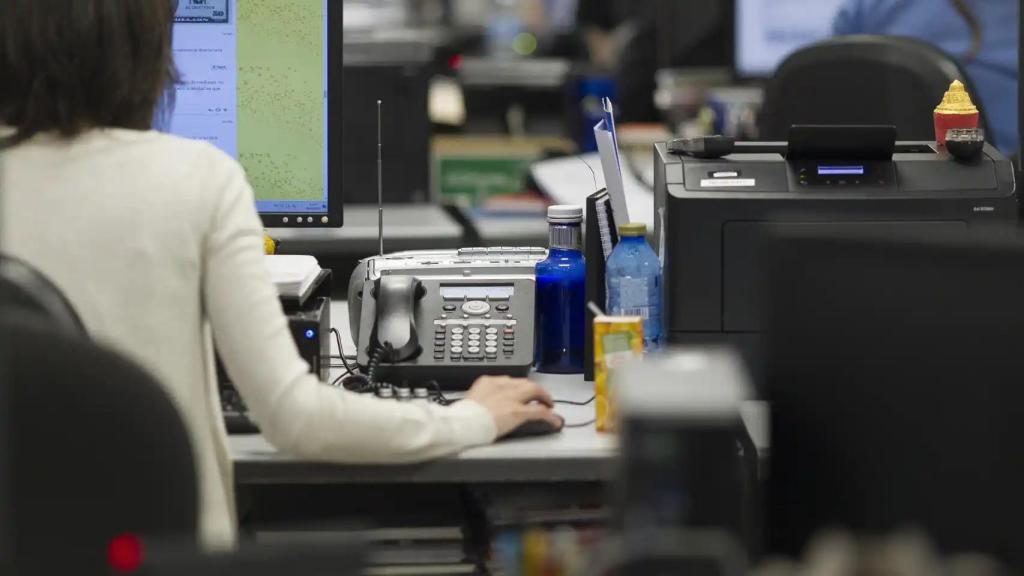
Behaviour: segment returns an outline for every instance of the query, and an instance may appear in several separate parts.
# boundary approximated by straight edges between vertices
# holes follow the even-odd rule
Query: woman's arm
[[[429,459],[493,441],[498,433],[494,416],[478,402],[467,400],[446,408],[426,403],[400,403],[359,395],[323,385],[313,376],[299,355],[265,264],[262,248],[262,225],[254,209],[254,197],[241,169],[232,162],[224,175],[210,182],[219,201],[212,214],[204,250],[203,291],[204,303],[222,361],[267,439],[279,449],[305,457],[346,462],[407,462]]]

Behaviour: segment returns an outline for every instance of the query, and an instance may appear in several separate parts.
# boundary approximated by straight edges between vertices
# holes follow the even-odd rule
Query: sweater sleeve
[[[202,287],[205,310],[212,326],[215,342],[223,363],[267,440],[280,450],[305,458],[353,463],[397,463],[423,461],[494,441],[497,427],[491,415],[481,405],[466,400],[448,408],[426,403],[401,403],[381,400],[322,385],[299,355],[265,263],[262,248],[263,228],[254,208],[254,195],[240,167],[232,161],[223,175],[209,182],[217,188],[211,191],[218,200],[206,238]]]

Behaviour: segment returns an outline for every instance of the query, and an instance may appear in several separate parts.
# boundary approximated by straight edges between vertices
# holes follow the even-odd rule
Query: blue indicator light
[[[311,329],[307,329],[304,334],[304,335],[307,340],[311,340],[315,338],[316,334],[315,330]]]

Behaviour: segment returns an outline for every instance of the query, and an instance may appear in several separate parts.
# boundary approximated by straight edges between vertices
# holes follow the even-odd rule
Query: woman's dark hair
[[[171,46],[175,0],[0,0],[0,123],[14,128],[17,133],[5,144],[10,145],[48,131],[71,138],[88,129],[101,127],[147,129],[152,125],[155,111],[163,98],[169,98],[176,78]]]
[[[969,62],[977,58],[982,48],[983,36],[983,29],[980,21],[972,8],[966,0],[950,0],[953,7],[960,15],[968,26],[971,36],[971,44],[969,52],[962,57]]]

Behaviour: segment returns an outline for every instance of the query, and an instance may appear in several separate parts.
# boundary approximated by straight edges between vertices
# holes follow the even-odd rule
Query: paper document
[[[531,174],[536,181],[541,192],[547,196],[556,204],[576,204],[585,205],[588,196],[597,189],[606,188],[604,177],[598,152],[576,156],[568,156],[535,162],[531,167]],[[638,180],[627,163],[624,167],[623,178],[626,203],[631,221],[645,223],[651,231],[655,225],[653,191]],[[595,186],[588,166],[592,168],[598,181]]]
[[[614,116],[609,99],[604,99],[605,118],[594,127],[595,136],[598,146],[602,168],[605,178],[605,184],[610,197],[615,221],[622,224],[631,222],[626,202],[621,162],[617,142],[617,136],[615,131]]]
[[[296,255],[275,255],[264,257],[272,280],[281,296],[302,297],[316,279],[322,270],[316,258],[312,256]]]

